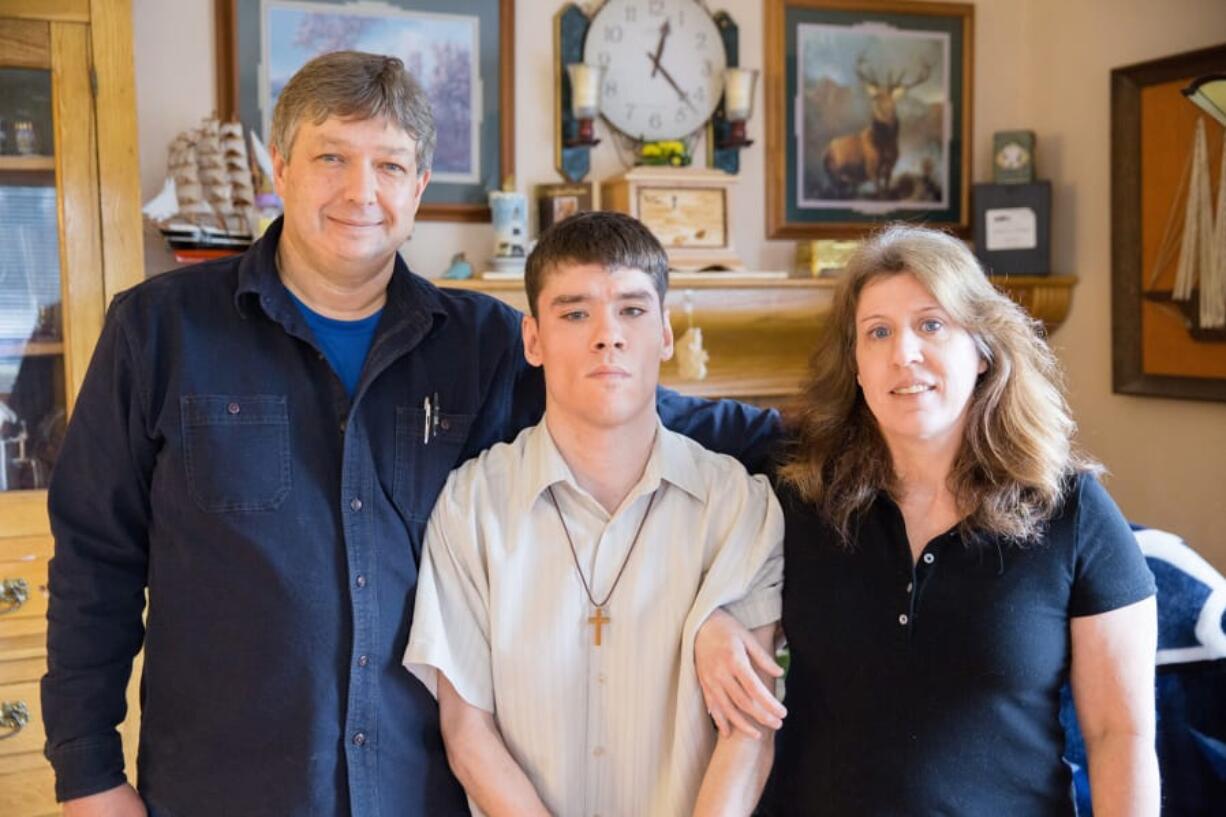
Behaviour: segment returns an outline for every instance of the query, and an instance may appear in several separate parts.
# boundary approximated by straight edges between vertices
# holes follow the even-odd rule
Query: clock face
[[[695,0],[609,0],[597,11],[585,39],[584,62],[605,67],[601,91],[601,112],[613,127],[630,137],[644,141],[679,139],[704,126],[715,110],[721,97],[726,63],[723,42],[715,22],[705,8]]]
[[[1029,154],[1025,147],[1015,142],[1011,142],[1004,145],[998,153],[996,159],[998,166],[1005,169],[1015,170],[1025,167],[1029,161]]]
[[[717,248],[726,246],[725,229],[726,192],[722,189],[685,188],[644,188],[639,189],[637,203],[638,217],[652,232],[665,247]]]

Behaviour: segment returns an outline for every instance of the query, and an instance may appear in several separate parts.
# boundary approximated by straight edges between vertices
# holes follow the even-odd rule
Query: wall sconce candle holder
[[[603,72],[602,68],[579,62],[566,65],[568,78],[570,83],[571,114],[577,123],[577,130],[568,138],[564,136],[564,148],[583,147],[591,148],[600,143],[594,134],[594,121],[599,113],[599,93]]]
[[[724,95],[711,120],[707,131],[708,165],[734,175],[739,172],[739,151],[753,144],[747,137],[745,123],[752,110],[754,88],[758,71],[739,68],[739,28],[728,13],[722,11],[713,15],[724,43],[727,58]],[[733,91],[733,83],[738,84],[738,90]]]
[[[725,72],[725,90],[722,111],[727,126],[716,130],[716,149],[745,148],[754,143],[746,137],[746,123],[752,113],[755,87],[758,74],[758,69],[728,68]]]

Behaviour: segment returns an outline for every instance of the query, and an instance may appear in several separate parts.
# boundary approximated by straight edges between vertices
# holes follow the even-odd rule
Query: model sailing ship
[[[1178,308],[1193,340],[1205,342],[1226,342],[1226,138],[1223,139],[1223,160],[1219,168],[1218,196],[1215,209],[1210,190],[1210,173],[1204,119],[1197,122],[1190,158],[1172,203],[1167,223],[1150,275],[1145,298],[1153,302],[1172,304]],[[1176,263],[1174,286],[1169,290],[1153,289],[1156,281],[1172,262]],[[1177,218],[1185,189],[1186,197],[1183,206],[1182,232],[1178,228]]]
[[[220,123],[212,117],[203,120],[201,126],[179,134],[169,147],[168,178],[162,192],[143,209],[174,249],[225,249],[240,250],[252,243],[256,221],[255,186],[242,126],[238,123]]]

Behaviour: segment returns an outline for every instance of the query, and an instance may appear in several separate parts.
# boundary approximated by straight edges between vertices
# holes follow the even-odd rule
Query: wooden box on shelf
[[[710,268],[741,270],[744,266],[733,246],[729,214],[733,212],[732,191],[737,178],[722,171],[696,168],[652,167],[637,167],[621,175],[603,182],[601,186],[601,208],[626,213],[638,219],[649,228],[665,248],[672,267],[679,270],[696,270]]]

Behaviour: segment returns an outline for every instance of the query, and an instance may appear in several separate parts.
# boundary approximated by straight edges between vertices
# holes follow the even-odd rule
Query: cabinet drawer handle
[[[9,702],[0,702],[0,740],[11,738],[19,734],[28,723],[30,718],[27,704],[23,701]]]
[[[11,613],[19,609],[29,599],[29,587],[27,581],[23,578],[3,579],[0,583],[0,615]]]

